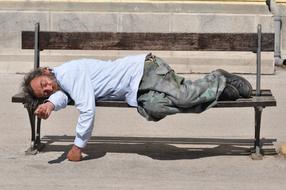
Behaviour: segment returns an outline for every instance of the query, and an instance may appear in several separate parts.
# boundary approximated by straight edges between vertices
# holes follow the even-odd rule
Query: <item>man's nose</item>
[[[47,84],[44,88],[44,91],[52,91],[52,89],[53,89],[51,84]]]

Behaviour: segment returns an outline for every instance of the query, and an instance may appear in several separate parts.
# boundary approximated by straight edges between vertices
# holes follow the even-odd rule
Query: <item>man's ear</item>
[[[45,75],[50,75],[51,73],[50,69],[48,67],[44,67],[43,69],[42,67],[42,73]]]

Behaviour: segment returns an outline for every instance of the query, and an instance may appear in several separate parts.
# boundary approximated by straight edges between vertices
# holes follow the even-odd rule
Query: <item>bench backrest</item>
[[[256,52],[257,56],[256,87],[256,96],[260,95],[261,65],[261,51],[274,51],[274,33],[262,33],[261,25],[258,25],[257,29],[257,33],[147,33],[99,32],[40,32],[40,26],[38,22],[35,26],[35,31],[22,31],[22,49],[34,49],[34,68],[38,68],[40,64],[40,50],[49,49],[72,50],[146,50],[151,51],[155,50],[180,51],[249,51]]]
[[[102,32],[39,32],[39,50],[50,49],[75,50],[145,50],[190,51],[251,51],[256,52],[258,47],[257,40],[257,33],[124,33]],[[261,37],[261,51],[274,51],[274,33],[263,33]],[[34,49],[34,44],[35,34],[31,31],[22,31],[22,49]]]

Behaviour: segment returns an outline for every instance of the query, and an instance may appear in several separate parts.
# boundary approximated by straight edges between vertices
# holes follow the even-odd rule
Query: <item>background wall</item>
[[[137,1],[126,1],[64,0],[18,0],[6,1],[0,0],[0,72],[9,73],[26,72],[33,67],[33,50],[21,50],[21,30],[34,30],[34,24],[39,21],[41,25],[41,30],[58,31],[101,31],[124,32],[256,32],[257,24],[262,24],[263,32],[274,32],[272,14],[269,10],[265,2],[260,0],[252,1]],[[255,72],[255,54],[246,52],[154,52],[165,59],[180,73],[203,72],[208,72],[219,67],[227,69],[233,72],[244,73],[251,73]],[[41,65],[55,66],[67,60],[85,57],[94,57],[102,59],[111,59],[129,54],[134,54],[140,52],[112,51],[45,51],[41,53]],[[262,65],[263,73],[270,74],[274,72],[273,53],[263,53]],[[284,55],[286,47],[285,36],[286,30],[284,25],[283,32],[282,54]],[[284,6],[285,0],[279,0],[280,5]],[[284,15],[283,19],[285,20],[286,10],[284,9]]]

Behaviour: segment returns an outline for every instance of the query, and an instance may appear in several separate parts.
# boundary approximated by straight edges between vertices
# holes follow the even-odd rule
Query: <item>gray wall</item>
[[[256,32],[256,26],[260,23],[263,27],[263,32],[273,32],[272,14],[268,10],[266,4],[226,4],[182,3],[96,3],[64,2],[60,3],[45,1],[36,2],[24,1],[17,1],[19,2],[0,1],[0,72],[5,73],[26,72],[33,68],[33,51],[29,50],[21,50],[21,30],[33,30],[34,25],[37,21],[41,23],[41,30],[58,31],[97,31],[130,32]],[[201,72],[207,72],[218,67],[224,68],[234,72],[249,73],[255,72],[255,54],[247,52],[228,52],[230,53],[220,52],[154,52],[165,59],[180,73]],[[137,53],[139,52],[107,51],[45,51],[41,53],[42,65],[54,66],[68,60],[83,57],[96,57],[102,59],[111,59],[129,54]],[[272,53],[263,53],[263,73],[273,73],[274,70]],[[283,48],[285,49],[285,39],[284,37]],[[283,31],[285,35],[285,25]]]

